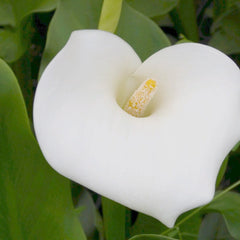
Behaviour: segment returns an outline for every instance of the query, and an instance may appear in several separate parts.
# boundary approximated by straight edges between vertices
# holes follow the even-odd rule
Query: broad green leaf
[[[0,57],[8,62],[12,62],[16,60],[22,56],[26,50],[29,45],[31,35],[30,32],[31,22],[29,17],[30,13],[48,11],[53,10],[56,6],[58,0],[14,0],[16,1],[8,0],[0,0],[0,27],[1,25],[0,34]]]
[[[120,19],[116,33],[118,35],[128,42],[135,50],[142,60],[144,60],[150,56],[157,51],[161,49],[170,45],[170,43],[168,39],[161,29],[151,20],[142,14],[131,7],[125,2],[124,2],[122,7],[122,11]]]
[[[114,33],[117,27],[119,19],[121,14],[122,2],[124,0],[104,0],[101,12],[98,28],[102,30],[107,31]]]
[[[227,227],[231,236],[232,236],[237,239],[240,239],[240,194],[238,193],[233,192],[229,192],[227,193],[221,197],[213,201],[208,205],[206,207],[204,211],[210,212],[208,211],[218,212],[222,214],[226,222]]]
[[[145,15],[151,18],[161,16],[166,14],[170,11],[175,7],[177,6],[179,0],[127,0],[128,3],[135,9],[139,11]]]
[[[184,34],[187,38],[188,39],[192,41],[197,42],[199,41],[199,36],[197,22],[196,12],[195,5],[195,1],[193,0],[180,0],[180,1],[177,7],[170,14],[176,28],[179,34]]]
[[[224,220],[220,214],[216,213],[211,213],[206,215],[201,225],[201,227],[199,233],[198,240],[213,240],[211,239],[220,240],[233,240],[235,239],[231,237],[228,232]]]
[[[48,30],[46,46],[44,52],[40,68],[40,75],[47,65],[51,60],[61,49],[67,41],[72,31],[80,29],[96,29],[98,25],[98,21],[100,16],[101,11],[102,1],[100,0],[83,0],[79,1],[73,0],[60,0],[58,7],[50,24],[49,30]]]
[[[106,240],[125,240],[125,228],[126,212],[126,208],[123,206],[109,199],[102,197],[102,198],[103,218],[105,235]]]
[[[240,21],[240,2],[235,2],[229,10],[219,17],[213,25],[212,31],[213,35],[209,43],[209,45],[210,45],[226,53],[227,54],[233,54],[240,53],[240,29],[239,25]]]
[[[79,223],[72,204],[69,181],[55,172],[46,162],[31,131],[26,110],[21,92],[16,79],[13,73],[6,63],[0,60],[0,161],[0,239],[9,240],[43,240],[47,239],[56,240],[85,240],[85,236]]]

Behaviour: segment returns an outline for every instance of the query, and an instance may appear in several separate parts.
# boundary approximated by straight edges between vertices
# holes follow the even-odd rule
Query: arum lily
[[[98,193],[133,209],[155,217],[171,228],[176,219],[181,213],[209,202],[213,198],[217,174],[223,160],[240,138],[240,71],[231,59],[212,47],[194,43],[185,43],[165,48],[157,52],[142,63],[129,44],[113,34],[98,30],[81,30],[73,32],[67,44],[50,63],[41,77],[36,93],[34,107],[34,124],[37,138],[44,155],[49,163],[56,171]]]

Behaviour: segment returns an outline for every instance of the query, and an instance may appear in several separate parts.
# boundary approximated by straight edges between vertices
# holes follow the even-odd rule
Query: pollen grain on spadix
[[[134,91],[134,92],[125,105],[124,108],[125,111],[133,116],[138,117],[142,117],[148,105],[156,92],[157,88],[157,81],[156,81],[152,79],[147,79],[140,85],[138,89]]]

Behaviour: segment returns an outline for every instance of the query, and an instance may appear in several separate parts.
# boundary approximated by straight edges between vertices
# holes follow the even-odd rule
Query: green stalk
[[[125,230],[126,212],[126,208],[123,206],[111,200],[104,197],[102,197],[103,218],[105,236],[106,240],[125,240]]]
[[[102,8],[99,22],[98,29],[114,33],[116,29],[120,18],[122,6],[122,0],[104,0]]]

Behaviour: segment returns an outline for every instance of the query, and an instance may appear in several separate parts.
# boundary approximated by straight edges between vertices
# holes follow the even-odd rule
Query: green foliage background
[[[32,108],[33,98],[38,79],[44,69],[50,61],[64,45],[73,30],[82,29],[95,29],[99,27],[114,32],[129,43],[143,60],[158,50],[170,45],[185,41],[199,42],[210,45],[226,53],[238,64],[240,63],[240,0],[104,0],[105,8],[102,12],[103,0],[0,0],[0,68],[0,240],[45,240],[50,239],[67,240],[104,239],[109,240],[182,239],[186,240],[197,239],[202,240],[209,239],[240,239],[240,190],[239,186],[240,166],[240,150],[237,146],[225,160],[219,174],[216,186],[218,191],[216,197],[210,204],[183,214],[177,221],[176,226],[172,229],[168,229],[158,221],[146,215],[134,212],[110,200],[97,195],[59,175],[48,165],[41,152],[35,139],[32,129]]]

